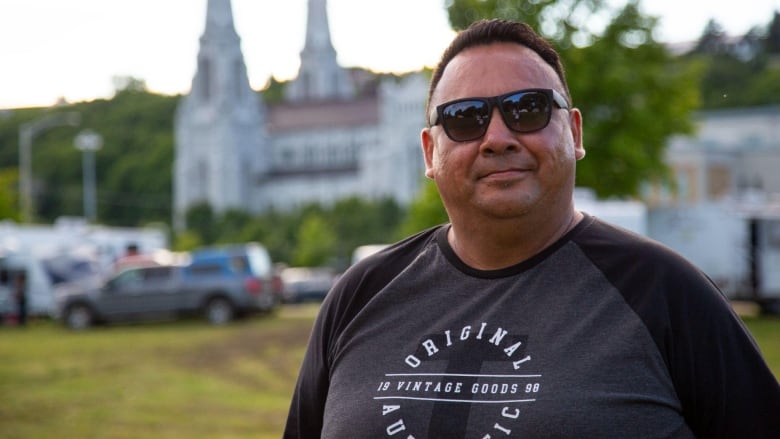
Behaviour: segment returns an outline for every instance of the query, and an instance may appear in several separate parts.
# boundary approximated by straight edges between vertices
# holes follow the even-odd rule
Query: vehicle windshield
[[[91,276],[97,275],[101,272],[96,261],[64,255],[58,255],[43,260],[42,265],[52,284],[56,284],[76,281]]]
[[[253,273],[259,276],[267,276],[271,273],[272,265],[270,257],[266,251],[258,248],[251,248],[247,253],[249,264]]]

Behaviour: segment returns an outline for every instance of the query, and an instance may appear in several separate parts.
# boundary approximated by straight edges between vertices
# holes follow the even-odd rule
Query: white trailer
[[[53,310],[53,291],[56,284],[71,281],[87,275],[95,275],[112,270],[114,261],[123,255],[128,245],[135,244],[142,253],[168,249],[168,238],[165,230],[154,228],[126,228],[91,225],[80,218],[61,218],[54,225],[32,224],[20,224],[10,221],[0,221],[0,314],[14,314],[14,301],[10,295],[11,276],[21,271],[27,273],[28,314],[33,315],[46,315]]]
[[[685,256],[705,272],[723,291],[730,299],[754,301],[768,311],[776,311],[780,303],[780,210],[766,204],[758,205],[749,205],[733,203],[719,203],[688,207],[651,209],[648,214],[648,236],[665,244]]]

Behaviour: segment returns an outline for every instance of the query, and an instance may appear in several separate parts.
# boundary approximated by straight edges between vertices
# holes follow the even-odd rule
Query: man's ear
[[[582,131],[582,115],[578,108],[572,108],[569,112],[571,134],[572,134],[575,156],[576,160],[580,160],[585,157],[586,151],[583,144]]]
[[[434,143],[433,138],[430,132],[430,128],[424,128],[421,132],[421,144],[425,166],[425,176],[428,178],[433,179],[435,175],[433,168],[433,163]]]

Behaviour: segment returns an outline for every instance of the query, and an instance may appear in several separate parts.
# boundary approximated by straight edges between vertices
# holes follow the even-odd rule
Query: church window
[[[244,66],[241,60],[236,60],[234,64],[233,72],[233,88],[236,99],[240,99],[242,95],[241,91],[242,87],[242,76],[241,72],[244,70]]]
[[[347,147],[347,158],[349,162],[356,162],[357,160],[357,146],[353,138],[353,141],[350,142]]]
[[[208,59],[199,59],[199,65],[198,70],[200,74],[200,80],[198,85],[199,89],[199,93],[203,100],[207,101],[211,99],[211,94],[210,92],[212,75],[211,68],[211,64]]]
[[[254,176],[250,167],[250,162],[248,159],[243,161],[240,165],[240,171],[238,189],[241,193],[240,198],[243,199],[246,192],[246,185],[253,182],[253,178]]]
[[[727,196],[730,189],[731,183],[731,176],[729,168],[724,165],[711,165],[707,171],[707,180],[708,196],[710,199],[717,200]]]
[[[281,159],[279,160],[283,163],[280,164],[287,166],[290,166],[294,160],[295,156],[294,151],[290,148],[286,148],[282,150]]]
[[[314,147],[310,145],[306,145],[304,149],[304,165],[313,165],[315,162],[315,154]]]
[[[194,182],[191,182],[196,189],[196,199],[207,199],[208,177],[208,169],[207,164],[203,161],[198,161],[197,166],[195,180]]]
[[[338,165],[341,160],[339,148],[335,146],[330,146],[327,150],[327,155],[326,159],[328,163],[332,166]]]
[[[300,80],[303,87],[302,94],[302,96],[307,97],[310,95],[311,83],[312,79],[310,75],[306,72],[301,72],[301,80]]]

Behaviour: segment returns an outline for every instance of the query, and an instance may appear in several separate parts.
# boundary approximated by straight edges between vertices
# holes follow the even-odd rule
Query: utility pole
[[[76,136],[74,141],[76,148],[82,151],[83,194],[84,217],[92,223],[96,220],[97,207],[95,167],[95,152],[101,148],[103,144],[103,137],[90,129],[84,129]]]
[[[34,212],[34,203],[32,191],[32,145],[33,141],[37,135],[53,127],[65,125],[78,126],[80,122],[80,114],[76,112],[68,112],[51,114],[35,120],[22,124],[19,129],[19,167],[20,189],[20,199],[21,221],[26,224],[33,220]]]

